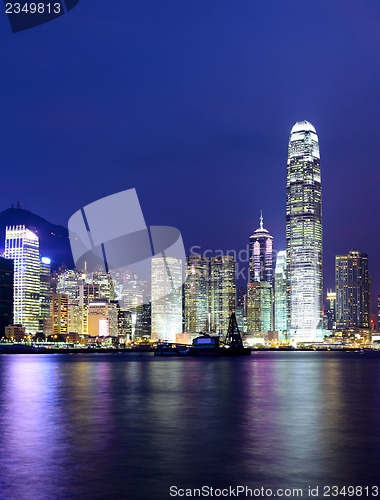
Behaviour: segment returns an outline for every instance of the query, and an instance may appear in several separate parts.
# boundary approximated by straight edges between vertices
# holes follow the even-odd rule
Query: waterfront
[[[370,486],[378,483],[380,463],[380,357],[374,353],[302,352],[254,352],[250,357],[235,359],[161,359],[150,354],[100,354],[2,355],[0,361],[0,415],[2,426],[0,453],[2,499],[169,499],[169,487],[194,488],[207,485],[219,488],[246,484],[252,488],[305,488],[318,485]]]

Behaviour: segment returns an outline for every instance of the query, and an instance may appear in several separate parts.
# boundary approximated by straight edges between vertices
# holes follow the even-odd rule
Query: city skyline
[[[369,255],[371,279],[376,294],[380,288],[379,242],[377,208],[380,115],[378,93],[379,81],[376,19],[380,5],[370,2],[305,3],[297,0],[286,6],[281,2],[267,2],[263,5],[248,1],[201,4],[195,0],[178,5],[134,4],[119,2],[117,18],[100,2],[90,7],[83,2],[67,16],[27,32],[12,34],[6,16],[0,19],[0,57],[8,71],[3,86],[0,159],[7,174],[1,188],[3,209],[20,200],[28,209],[64,226],[75,211],[96,199],[133,186],[138,190],[147,220],[180,228],[187,252],[192,245],[200,245],[202,249],[243,249],[248,236],[256,227],[262,209],[266,226],[275,239],[275,251],[285,250],[285,170],[288,136],[293,122],[306,119],[317,128],[321,147],[324,193],[324,279],[326,290],[334,286],[334,256],[356,249]],[[107,33],[99,46],[99,30],[102,25]],[[302,78],[294,69],[302,62]],[[81,56],[87,64],[77,64]]]

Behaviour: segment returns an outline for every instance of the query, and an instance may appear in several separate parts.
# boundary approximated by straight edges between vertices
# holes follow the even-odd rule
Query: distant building
[[[68,296],[64,294],[51,294],[50,301],[50,307],[51,325],[52,329],[51,334],[53,337],[57,336],[63,336],[65,341],[68,333]]]
[[[56,276],[57,283],[56,286],[56,292],[59,293],[66,294],[70,302],[79,302],[79,286],[83,284],[85,279],[85,275],[76,270],[66,270]]]
[[[336,293],[331,290],[329,290],[326,297],[327,303],[328,305],[326,313],[326,328],[331,331],[336,329]]]
[[[138,306],[136,309],[136,325],[135,336],[138,338],[150,338],[151,334],[151,303],[147,302]]]
[[[247,298],[247,333],[258,332],[268,332],[273,330],[273,298],[272,291],[273,291],[271,283],[262,281],[264,282],[253,282],[249,284]]]
[[[103,272],[94,272],[86,275],[85,282],[87,284],[95,286],[98,286],[99,292],[99,298],[107,300],[107,302],[114,300],[114,293],[111,279],[110,274]]]
[[[210,261],[210,313],[211,331],[224,337],[227,333],[230,317],[236,308],[236,264],[232,256],[227,255],[225,256],[212,257]]]
[[[39,299],[40,303],[39,318],[39,331],[43,333],[44,325],[44,321],[50,314],[50,297],[52,292],[51,289],[51,260],[46,257],[42,257],[40,261],[40,288]]]
[[[242,333],[246,332],[247,328],[247,292],[245,288],[241,286],[238,292],[237,297],[236,314],[236,318],[239,329]]]
[[[14,260],[14,299],[13,318],[14,324],[20,324],[24,326],[27,334],[36,334],[39,329],[39,323],[40,303],[39,299],[40,289],[40,269],[39,240],[37,236],[23,225],[6,227],[5,248],[5,258]]]
[[[356,328],[361,330],[366,329],[370,330],[370,282],[368,268],[368,256],[356,250],[352,250],[346,255],[340,255],[335,258],[336,307],[336,317],[337,329],[349,329],[353,332]]]
[[[83,306],[79,305],[77,301],[72,301],[68,300],[68,329],[69,333],[75,333],[79,335],[83,334],[83,326],[84,322],[83,317],[85,311]],[[87,324],[87,322],[84,323]]]
[[[186,267],[186,271],[184,289],[184,325],[185,331],[201,332],[207,331],[208,325],[209,299],[209,286],[210,280],[209,267],[209,263],[208,259],[200,255],[191,255],[187,258]]]
[[[21,325],[10,325],[5,327],[5,337],[9,340],[18,342],[26,339],[27,335],[26,334],[25,328]]]
[[[0,257],[0,338],[5,337],[5,327],[13,323],[13,293],[14,271],[14,265],[13,260]]]
[[[280,341],[286,340],[286,333],[288,329],[287,320],[288,322],[287,299],[287,291],[286,268],[286,251],[279,251],[277,255],[275,271],[275,286],[274,309],[275,325],[274,330],[279,332],[278,337]]]
[[[151,324],[152,338],[174,342],[176,334],[182,332],[182,260],[172,257],[165,257],[157,256],[152,258],[151,265]]]
[[[108,337],[110,334],[110,330],[108,308],[108,303],[105,301],[98,300],[100,301],[89,303],[88,308],[88,335],[94,337],[100,336],[103,337]]]

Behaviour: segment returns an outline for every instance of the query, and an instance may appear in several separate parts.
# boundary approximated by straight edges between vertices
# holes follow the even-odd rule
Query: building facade
[[[272,291],[273,291],[271,283],[263,281],[249,283],[248,287],[247,302],[247,333],[269,332],[273,330],[273,296]]]
[[[172,257],[156,256],[152,258],[151,265],[151,326],[152,338],[170,342],[175,342],[176,334],[182,333],[182,260]]]
[[[184,330],[187,332],[204,332],[208,330],[209,294],[209,282],[210,278],[209,271],[209,263],[208,259],[200,255],[191,255],[187,258],[184,289]]]
[[[64,294],[51,294],[50,301],[51,328],[51,334],[54,338],[58,338],[62,335],[64,341],[66,341],[66,337],[68,333],[68,296]]]
[[[39,331],[42,332],[44,331],[44,322],[46,318],[50,316],[50,307],[51,285],[51,260],[46,257],[42,257],[40,263],[40,288],[39,299],[40,303],[39,320]]]
[[[279,340],[286,340],[286,333],[288,329],[287,323],[288,319],[287,300],[287,290],[286,267],[286,251],[279,251],[277,254],[275,270],[275,293],[274,302],[275,330],[279,332]]]
[[[211,330],[219,335],[223,337],[227,334],[230,316],[236,310],[236,263],[231,255],[212,257],[210,260],[210,316]]]
[[[335,258],[336,307],[336,325],[337,329],[347,329],[351,328],[366,329],[370,329],[370,282],[368,268],[368,256],[356,250],[352,250],[346,255],[340,255]]]
[[[322,321],[323,292],[322,271],[322,211],[320,158],[318,137],[315,129],[307,120],[295,124],[291,131],[288,150],[287,173],[286,206],[287,291],[288,295],[288,323],[290,338],[294,341],[315,341],[323,338]]]
[[[5,327],[13,323],[13,293],[14,271],[14,265],[13,260],[0,257],[0,338],[5,337]]]
[[[14,324],[19,324],[25,327],[26,333],[34,335],[39,331],[39,321],[40,303],[39,299],[40,289],[40,269],[39,240],[37,236],[23,225],[6,227],[5,246],[5,258],[14,260],[14,296],[13,319]]]

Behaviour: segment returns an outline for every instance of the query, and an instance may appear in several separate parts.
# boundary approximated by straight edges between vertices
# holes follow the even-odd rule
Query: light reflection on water
[[[376,485],[380,467],[380,356],[374,354],[315,352],[258,352],[245,359],[160,359],[148,354],[2,355],[0,359],[1,489],[3,499],[162,499],[169,498],[169,485],[192,488],[207,485],[218,487],[241,484],[254,488],[263,486],[273,488],[306,488],[310,485]]]

